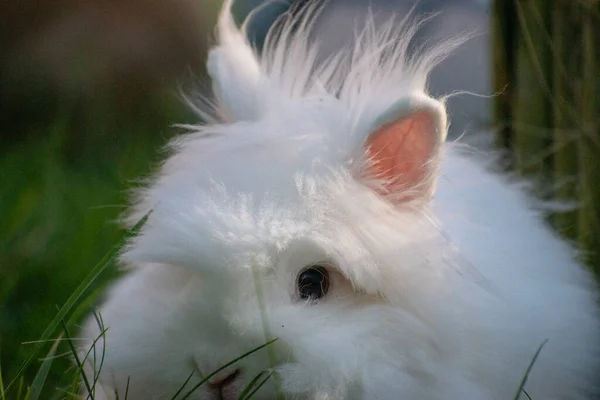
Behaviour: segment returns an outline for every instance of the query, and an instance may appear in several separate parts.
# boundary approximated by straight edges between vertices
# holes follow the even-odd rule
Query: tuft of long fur
[[[129,399],[170,399],[192,370],[204,375],[275,336],[272,358],[260,353],[239,362],[240,374],[220,395],[209,387],[200,388],[193,400],[236,399],[245,384],[264,368],[277,371],[281,389],[289,399],[352,399],[487,400],[512,398],[540,342],[549,339],[525,387],[534,400],[591,399],[598,391],[600,321],[597,304],[597,290],[590,275],[578,264],[576,252],[551,232],[520,190],[444,142],[447,128],[444,104],[426,94],[428,73],[465,38],[451,38],[435,45],[413,46],[414,35],[427,18],[407,17],[377,25],[371,15],[350,49],[318,62],[318,43],[310,35],[319,7],[309,7],[297,16],[285,15],[269,33],[262,54],[253,49],[231,16],[231,1],[225,1],[217,29],[218,42],[209,55],[208,66],[214,89],[214,105],[199,110],[212,121],[171,142],[171,155],[137,196],[125,222],[132,225],[151,209],[153,214],[120,258],[132,270],[110,290],[100,312],[107,328],[105,360],[99,382],[106,400],[116,391],[123,393],[130,377]],[[392,194],[381,193],[388,183],[363,174],[378,156],[368,156],[365,146],[373,131],[387,122],[409,117],[416,112],[425,113],[435,129],[430,129],[433,156],[421,161],[428,174],[414,187],[394,188]],[[330,292],[316,303],[299,300],[296,286],[299,273],[315,264],[326,267],[330,275]],[[402,195],[420,184],[429,187],[438,184],[433,199],[424,195],[420,202],[404,201]],[[257,399],[273,399],[273,388],[267,385],[257,393]],[[95,338],[97,329],[92,319],[84,328],[84,337]],[[231,368],[218,376],[221,380],[232,373]]]
[[[168,150],[180,155],[168,160],[160,173],[164,176],[173,173],[179,168],[179,159],[188,158],[191,153],[209,163],[226,155],[241,151],[252,151],[252,147],[267,146],[274,151],[293,142],[306,147],[326,141],[337,148],[341,158],[361,159],[364,134],[380,117],[382,110],[387,110],[400,98],[412,93],[427,93],[428,76],[432,70],[458,47],[471,37],[473,33],[448,38],[437,43],[416,44],[413,39],[421,27],[435,16],[421,17],[413,15],[414,9],[401,20],[394,16],[383,22],[376,22],[374,15],[369,12],[361,29],[356,31],[352,47],[331,55],[324,60],[320,60],[318,41],[312,38],[312,28],[326,2],[314,2],[296,14],[285,13],[276,21],[268,32],[262,53],[255,49],[235,23],[231,13],[232,1],[226,0],[223,5],[217,28],[217,44],[211,51],[208,64],[211,71],[211,57],[218,53],[225,53],[244,70],[244,74],[254,77],[256,91],[245,104],[251,104],[255,114],[274,116],[280,113],[338,113],[344,121],[345,127],[326,136],[287,129],[246,134],[228,128],[228,114],[216,87],[213,100],[205,98],[191,105],[209,125],[182,125],[190,134],[173,139]],[[132,226],[152,208],[152,195],[142,190],[135,195],[135,207],[123,219],[127,226]],[[364,163],[357,162],[355,168],[364,168]],[[243,97],[243,90],[235,93]]]

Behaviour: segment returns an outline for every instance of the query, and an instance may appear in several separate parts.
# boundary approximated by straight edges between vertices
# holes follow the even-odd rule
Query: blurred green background
[[[152,171],[162,158],[161,149],[177,131],[172,124],[199,122],[184,105],[179,94],[204,80],[204,63],[220,0],[173,0],[169,2],[138,0],[54,1],[48,4],[30,0],[0,2],[0,207],[0,362],[3,381],[10,381],[32,346],[22,342],[35,341],[85,275],[123,234],[115,220],[124,209],[129,188]],[[471,47],[471,55],[460,58],[464,64],[449,64],[432,89],[448,89],[444,82],[456,82],[460,73],[470,85],[478,76],[485,88],[451,87],[488,93],[505,89],[492,106],[479,98],[454,113],[456,121],[481,104],[494,111],[497,145],[508,150],[509,167],[541,181],[564,180],[548,197],[585,200],[583,210],[555,213],[549,219],[565,237],[581,244],[590,265],[597,268],[600,231],[599,205],[600,169],[598,28],[600,7],[591,0],[531,0],[527,2],[508,0],[421,0],[421,11],[438,11],[444,4],[461,30],[476,14],[492,34],[484,37],[483,47]],[[55,360],[42,399],[61,398],[59,388],[69,384],[73,370],[67,356]],[[260,14],[250,30],[259,43],[275,16],[286,9],[285,1]],[[88,293],[97,293],[119,273],[112,267],[93,284]],[[389,9],[406,10],[415,0],[380,1]],[[244,15],[261,0],[238,0],[237,15]],[[24,378],[29,383],[40,364],[34,361]],[[364,1],[346,0],[350,4],[364,12]],[[64,344],[57,353],[69,354]]]

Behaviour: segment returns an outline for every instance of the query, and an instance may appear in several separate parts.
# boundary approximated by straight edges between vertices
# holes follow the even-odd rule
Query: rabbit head
[[[218,43],[207,60],[216,100],[200,111],[209,123],[173,141],[173,153],[147,188],[141,190],[128,220],[133,223],[152,209],[149,219],[121,256],[123,262],[134,270],[111,293],[104,317],[108,325],[104,379],[122,390],[130,375],[130,398],[169,398],[194,367],[205,374],[272,338],[277,341],[230,367],[194,393],[197,399],[234,399],[251,379],[263,370],[275,371],[274,378],[257,393],[257,398],[272,399],[274,389],[291,398],[330,399],[486,399],[485,391],[462,375],[463,321],[469,294],[480,289],[456,275],[450,252],[429,205],[435,191],[448,125],[444,102],[427,95],[427,75],[461,41],[453,39],[428,48],[409,46],[420,22],[394,21],[376,26],[372,19],[356,37],[353,49],[318,62],[317,45],[309,40],[313,9],[284,23],[270,34],[260,56],[248,43],[244,34],[233,22],[230,0],[225,2],[218,25]]]

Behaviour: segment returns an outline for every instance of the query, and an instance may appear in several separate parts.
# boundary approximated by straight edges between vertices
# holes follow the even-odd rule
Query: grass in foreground
[[[0,212],[2,219],[0,234],[0,362],[5,387],[27,359],[57,312],[57,306],[63,304],[90,271],[90,262],[101,259],[105,251],[117,242],[122,233],[115,220],[124,209],[122,205],[127,203],[127,190],[134,180],[147,175],[160,159],[156,152],[175,133],[172,124],[190,119],[174,91],[169,90],[140,102],[136,109],[116,110],[111,100],[99,99],[96,104],[51,105],[49,111],[31,114],[26,108],[22,117],[6,116],[0,108],[0,118],[6,130],[19,133],[11,136],[0,135]],[[65,373],[71,366],[69,359],[61,356],[70,352],[64,339],[59,344],[48,372],[41,399],[50,400],[62,398],[54,393],[57,387],[67,387],[71,377]],[[106,285],[120,274],[115,265],[110,265],[87,288],[81,301],[64,322],[75,332],[75,326],[88,311]],[[30,363],[22,375],[25,383],[32,383],[37,373],[37,366]],[[40,355],[48,351],[51,342],[44,342]]]

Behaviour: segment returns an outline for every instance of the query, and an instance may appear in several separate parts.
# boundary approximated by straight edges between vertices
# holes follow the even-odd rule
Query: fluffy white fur
[[[444,104],[427,96],[426,81],[429,70],[460,42],[453,40],[413,51],[408,46],[420,23],[407,20],[375,27],[372,22],[357,34],[353,53],[335,55],[318,64],[316,45],[309,40],[311,15],[283,22],[280,34],[271,33],[263,55],[257,55],[234,24],[227,1],[218,24],[219,43],[210,53],[208,67],[216,91],[213,106],[201,108],[210,123],[173,142],[173,154],[148,186],[139,192],[127,222],[132,224],[152,209],[150,219],[122,255],[122,262],[132,270],[111,289],[100,313],[108,331],[95,350],[98,364],[103,345],[105,353],[95,400],[123,398],[129,377],[129,400],[170,399],[194,369],[198,370],[187,389],[203,375],[272,338],[279,338],[273,345],[239,362],[242,373],[220,396],[203,386],[190,399],[235,399],[244,385],[263,369],[273,368],[279,377],[258,392],[256,399],[273,399],[275,385],[290,399],[512,400],[538,345],[548,339],[525,387],[534,400],[591,399],[598,391],[600,329],[593,278],[577,263],[575,251],[550,232],[519,189],[485,170],[484,164],[443,143],[447,128]],[[428,172],[421,181],[390,189],[387,182],[366,174],[373,164],[364,147],[372,131],[386,122],[412,115],[417,110],[426,110],[434,124],[437,144],[423,166]],[[304,267],[324,262],[328,264],[332,282],[328,295],[313,304],[297,300],[295,278]],[[84,354],[100,330],[92,318],[84,329]],[[415,188],[425,185],[431,195],[437,182],[434,198]],[[409,201],[402,196],[413,189],[417,195]],[[88,363],[88,376],[92,376],[93,362]]]

